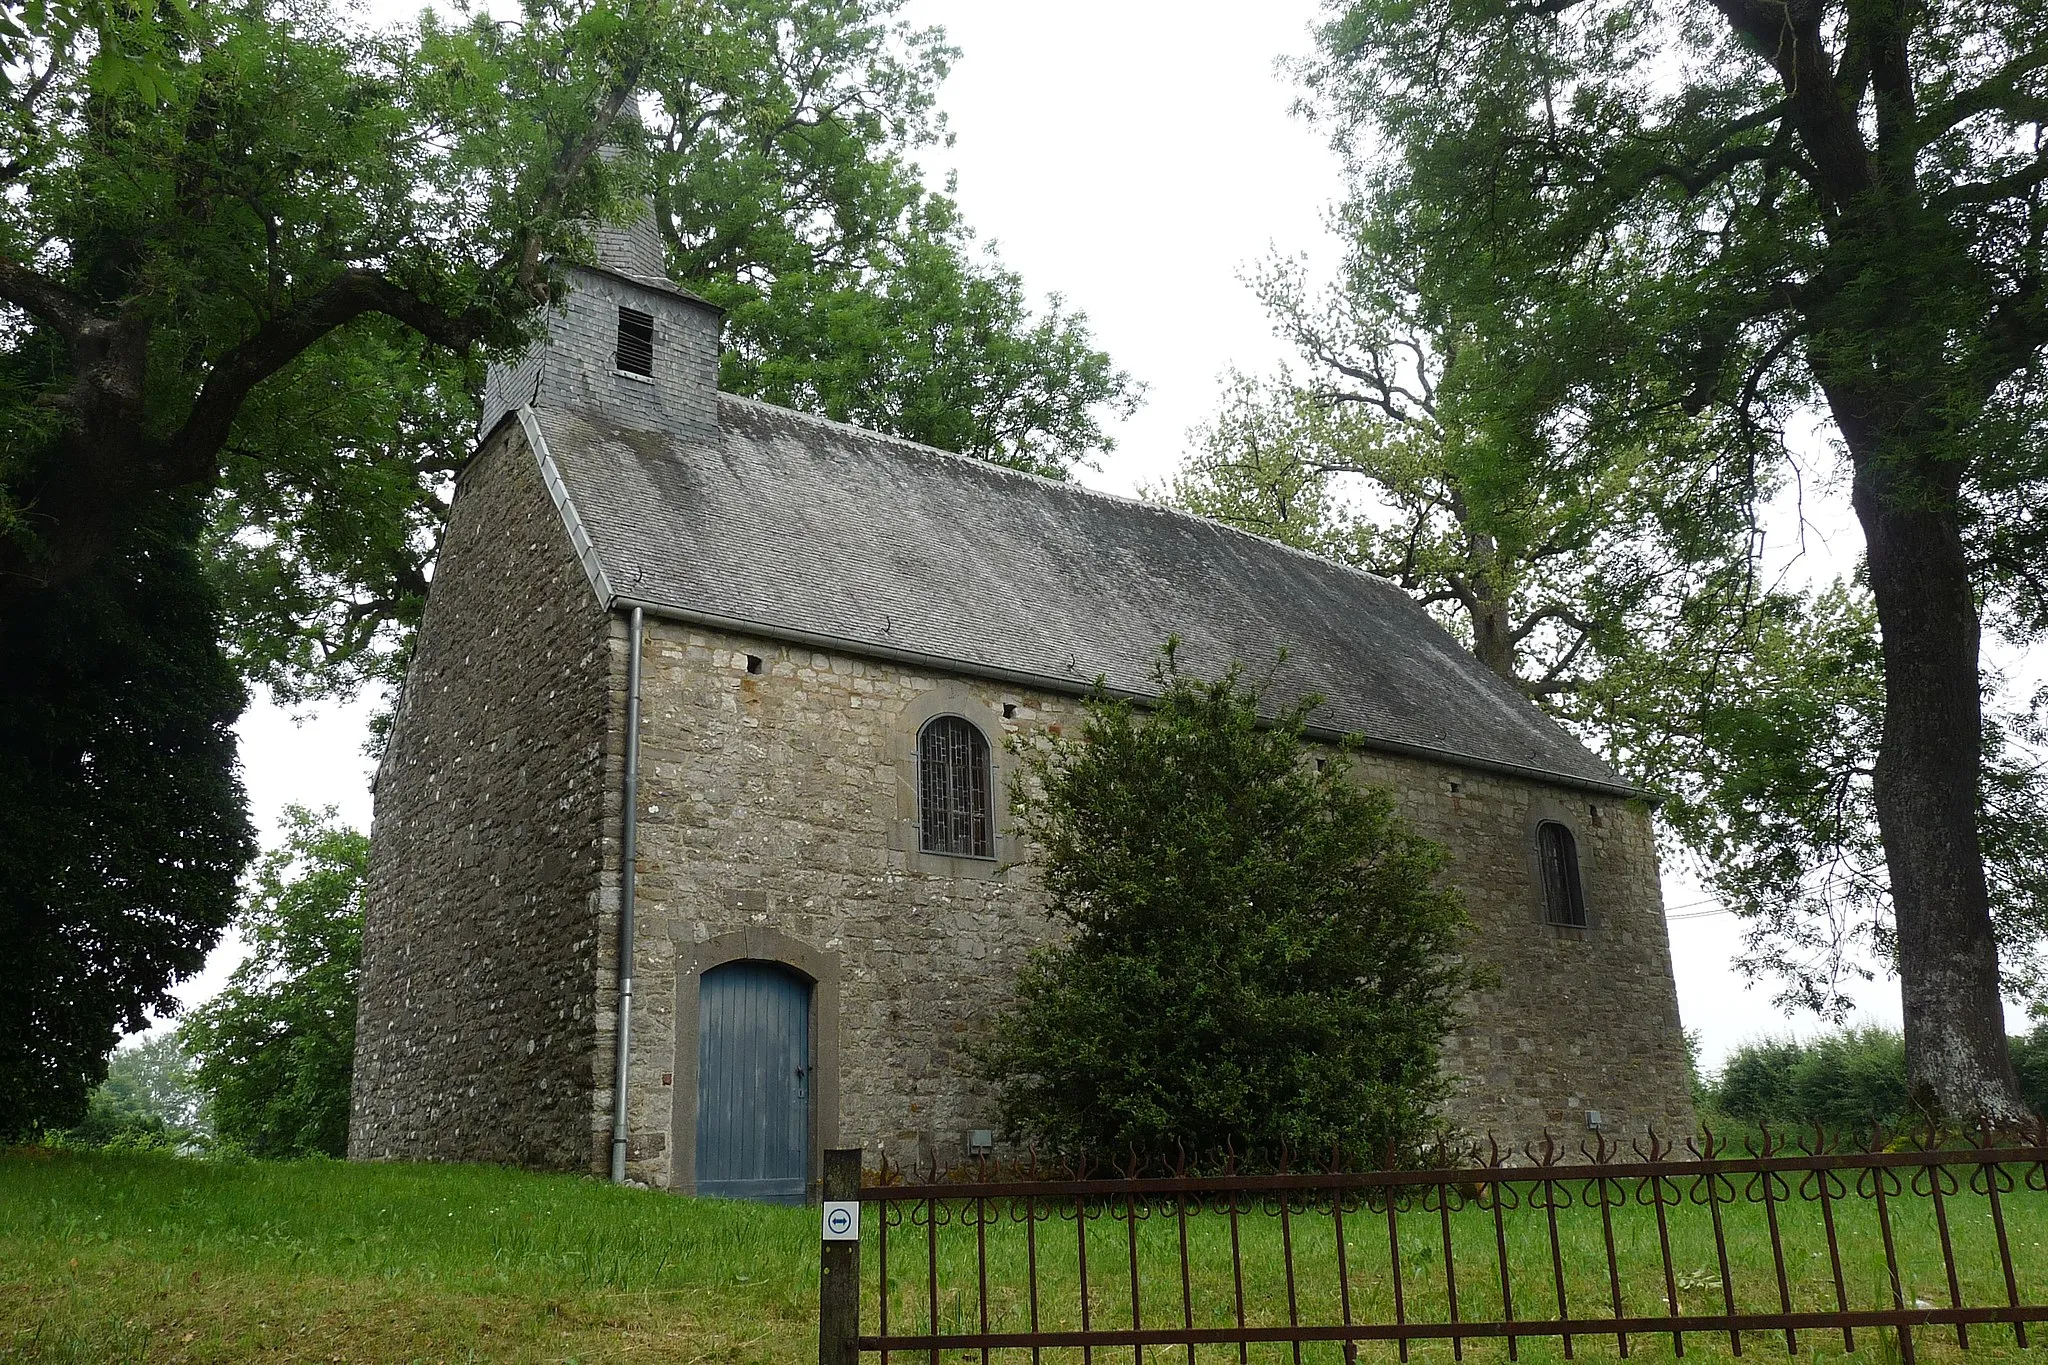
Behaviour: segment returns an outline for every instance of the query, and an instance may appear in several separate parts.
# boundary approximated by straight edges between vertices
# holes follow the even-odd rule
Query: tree
[[[613,132],[633,153],[610,164],[614,182],[654,198],[674,277],[727,309],[724,388],[1055,476],[1108,446],[1100,416],[1132,406],[1136,388],[1091,341],[1084,318],[1053,303],[1036,313],[1016,276],[974,245],[952,202],[925,189],[909,156],[943,136],[934,96],[952,55],[937,30],[913,30],[895,19],[901,0],[753,0],[693,8],[685,50],[643,67],[637,122]],[[420,612],[453,481],[474,449],[483,357],[442,348],[398,321],[368,319],[313,349],[244,404],[225,456],[209,543],[222,576],[231,651],[248,674],[288,697],[348,693],[368,680],[397,681]],[[462,58],[489,71],[524,69],[520,46],[481,22],[458,35],[483,55]]]
[[[119,1036],[146,1027],[149,1013],[174,1011],[173,984],[199,969],[231,914],[237,875],[254,851],[230,728],[245,704],[244,688],[218,652],[218,610],[193,545],[199,518],[192,498],[161,500],[94,568],[0,616],[0,956],[7,963],[0,991],[0,1138],[76,1124]]]
[[[203,1097],[193,1084],[190,1061],[175,1032],[164,1032],[128,1047],[117,1048],[108,1061],[106,1079],[95,1088],[88,1099],[84,1121],[67,1135],[72,1140],[98,1145],[174,1146],[196,1141],[205,1125]]]
[[[195,1060],[194,1082],[206,1093],[216,1135],[259,1156],[346,1155],[369,839],[337,822],[333,808],[318,813],[288,806],[285,841],[258,862],[252,890],[235,923],[251,950],[218,997],[195,1010],[178,1035]]]
[[[826,273],[801,272],[782,278],[766,296],[753,284],[700,280],[699,291],[735,302],[721,387],[1053,478],[1067,478],[1075,466],[1113,447],[1100,420],[1105,412],[1128,414],[1138,403],[1138,389],[1093,344],[1083,315],[1069,312],[1057,295],[1035,316],[1020,278],[989,255],[975,260],[963,225],[949,200],[926,197],[859,268]]]
[[[634,211],[663,183],[675,248],[701,251],[700,268],[767,287],[805,263],[845,284],[886,254],[929,201],[901,153],[936,135],[929,94],[946,56],[936,36],[895,26],[889,0],[735,6],[684,0],[530,0],[515,22],[478,14],[373,32],[311,0],[245,0],[222,6],[39,6],[0,26],[12,43],[0,94],[0,411],[0,634],[52,652],[7,655],[8,687],[63,709],[74,732],[136,733],[145,722],[123,708],[181,704],[221,732],[212,777],[121,791],[128,806],[52,761],[34,727],[6,718],[7,821],[34,836],[11,849],[10,910],[55,944],[35,985],[13,983],[24,1021],[64,998],[64,972],[103,971],[106,993],[83,993],[76,1036],[50,1026],[50,1088],[31,1116],[75,1110],[112,1041],[100,1016],[136,1020],[201,960],[229,915],[239,843],[146,846],[202,817],[241,820],[225,713],[208,657],[224,647],[234,668],[291,699],[395,677],[426,588],[449,487],[471,452],[483,362],[530,339],[560,260],[588,257],[590,223]],[[1078,454],[1092,398],[1124,386],[1069,317],[1026,360],[1016,393],[939,394],[974,411],[963,429],[914,377],[891,376],[930,431],[1049,466]],[[165,676],[63,692],[92,627],[132,631],[143,617],[91,615],[96,594],[123,593],[127,536],[146,535],[166,563],[170,503],[214,584],[165,583],[191,600],[149,624],[197,634],[155,643]],[[169,869],[138,881],[130,911],[152,941],[94,934],[124,881],[93,888],[75,926],[57,892],[78,875],[70,845],[35,826],[44,809],[69,809],[80,830],[121,823],[117,859]],[[959,300],[925,298],[935,328],[970,320],[992,353],[1041,336],[1010,295],[974,292],[1002,275],[964,269]],[[940,265],[966,241],[957,226],[925,233]],[[1077,396],[1078,407],[1032,406],[1041,390]],[[60,643],[51,632],[66,612],[86,612]],[[82,738],[67,763],[96,756]]]
[[[671,35],[689,16],[663,0],[630,0],[578,9],[533,4],[524,23],[444,29],[427,17],[413,34],[375,35],[344,26],[311,1],[112,12],[95,39],[32,43],[4,93],[6,198],[0,209],[0,297],[16,314],[6,449],[0,459],[0,610],[90,570],[149,496],[216,484],[243,405],[268,381],[350,362],[360,322],[383,317],[458,353],[480,342],[513,343],[548,292],[547,254],[575,248],[578,223],[617,208],[617,181],[597,155],[638,83],[681,54]],[[130,39],[166,56],[157,80],[109,86],[99,56]]]
[[[1183,507],[1378,573],[1410,591],[1485,664],[1592,743],[1630,780],[1666,797],[1659,814],[1704,885],[1746,922],[1745,969],[1780,982],[1779,1004],[1841,1019],[1854,1006],[1846,986],[1894,954],[1889,892],[1870,786],[1885,700],[1875,615],[1860,581],[1798,591],[1764,576],[1754,503],[1774,490],[1737,451],[1715,462],[1648,461],[1641,445],[1596,452],[1552,449],[1553,432],[1516,427],[1516,387],[1541,380],[1497,367],[1488,336],[1442,320],[1397,262],[1378,250],[1380,225],[1355,201],[1339,219],[1353,235],[1336,286],[1318,295],[1293,261],[1272,264],[1256,280],[1263,302],[1307,369],[1261,381],[1238,376],[1164,495]],[[2048,907],[2040,831],[2048,826],[2048,786],[2032,713],[1988,716],[1981,820],[2005,990],[2017,998],[2040,994]],[[1678,412],[1687,447],[1697,453],[1736,435]]]
[[[2048,340],[2048,296],[2042,290],[2048,18],[2034,0],[1946,9],[1736,0],[1658,8],[1632,0],[1485,1],[1464,7],[1346,4],[1322,30],[1322,59],[1306,71],[1312,96],[1360,167],[1383,156],[1383,172],[1366,174],[1372,213],[1400,258],[1419,261],[1427,295],[1449,301],[1544,381],[1517,389],[1524,416],[1588,450],[1646,444],[1653,458],[1695,468],[1736,451],[1759,470],[1786,459],[1785,416],[1819,404],[1839,444],[1866,544],[1869,589],[1881,630],[1886,702],[1871,790],[1893,895],[1909,1064],[1916,1097],[1959,1117],[2017,1118],[2024,1112],[2007,1054],[1979,819],[1983,748],[1978,599],[2006,629],[2029,635],[2048,621],[2038,519],[2023,513],[2042,491],[2044,433],[2040,362]],[[1660,438],[1673,412],[1711,418],[1730,438],[1698,449]]]
[[[396,335],[454,351],[516,339],[549,287],[545,253],[575,247],[579,223],[615,204],[617,180],[595,156],[638,79],[674,48],[665,7],[534,8],[524,23],[380,36],[345,28],[308,0],[268,5],[126,7],[88,5],[41,11],[10,52],[0,107],[0,561],[0,803],[10,955],[0,1127],[12,1132],[75,1121],[117,1035],[174,1006],[169,987],[199,967],[232,912],[235,876],[253,852],[229,729],[246,696],[221,651],[223,604],[198,552],[203,498],[218,480],[245,404],[314,368],[359,379],[376,371],[363,350]]]
[[[1437,1049],[1470,974],[1453,957],[1465,917],[1455,894],[1437,884],[1443,852],[1402,825],[1388,792],[1359,786],[1343,753],[1312,764],[1302,739],[1315,698],[1262,723],[1257,689],[1235,671],[1209,682],[1177,673],[1169,650],[1156,703],[1142,713],[1129,702],[1092,701],[1081,734],[1028,749],[1013,798],[1064,942],[1037,950],[1021,974],[1015,1008],[996,1020],[975,1057],[998,1095],[1006,1129],[1064,1151],[1238,1147],[1326,1155],[1333,1143],[1366,1160],[1422,1144],[1441,1088]]]

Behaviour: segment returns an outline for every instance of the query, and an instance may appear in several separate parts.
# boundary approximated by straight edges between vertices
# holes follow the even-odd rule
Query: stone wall
[[[913,746],[923,720],[948,711],[971,716],[996,744],[997,791],[1008,789],[1003,736],[1078,722],[1075,698],[651,619],[645,647],[630,1175],[649,1184],[690,1189],[694,1139],[696,979],[735,956],[784,960],[816,980],[814,1130],[819,1146],[845,1141],[899,1162],[961,1159],[966,1130],[991,1125],[991,1106],[968,1076],[962,1046],[1006,997],[1027,951],[1052,933],[1022,847],[1000,806],[996,859],[943,858],[918,851]],[[627,638],[623,620],[601,611],[514,422],[481,451],[463,480],[378,788],[351,1140],[352,1156],[493,1160],[604,1171],[608,1164]],[[1592,1111],[1613,1136],[1688,1129],[1690,1113],[1650,816],[1634,804],[1425,760],[1366,753],[1360,778],[1393,788],[1409,821],[1444,845],[1473,919],[1470,955],[1499,972],[1445,1046],[1455,1123],[1513,1141],[1584,1137]],[[1546,925],[1535,863],[1535,826],[1550,818],[1576,835],[1590,919],[1584,930]]]
[[[1006,731],[1073,720],[1075,702],[991,684],[939,680],[892,664],[649,620],[644,654],[634,1057],[629,1165],[635,1179],[688,1189],[695,1128],[695,974],[734,954],[718,945],[776,935],[811,954],[797,964],[837,998],[837,1074],[818,1077],[813,1133],[906,1159],[938,1151],[942,1160],[958,1159],[964,1130],[988,1122],[983,1098],[967,1076],[960,1048],[985,1013],[1000,1006],[1028,948],[1049,933],[1028,870],[996,861],[926,855],[916,850],[911,748],[923,717],[946,710],[971,715],[998,747]],[[1006,782],[1009,759],[997,749],[997,782]]]
[[[350,1141],[351,1157],[506,1161],[548,1167],[586,1165],[593,1121],[598,909],[605,787],[617,785],[604,763],[613,623],[597,602],[514,422],[473,459],[457,492],[425,617],[377,784]]]
[[[922,720],[946,710],[971,716],[998,745],[1006,734],[1077,723],[1078,701],[1001,684],[938,676],[886,662],[650,619],[644,663],[636,1004],[629,1168],[635,1180],[689,1190],[695,1126],[695,974],[733,956],[772,956],[797,965],[836,1001],[835,1066],[820,1054],[813,1133],[899,1161],[961,1159],[966,1129],[991,1126],[990,1105],[968,1076],[961,1044],[1001,1005],[1026,952],[1053,932],[1017,842],[1000,843],[996,861],[936,857],[917,852],[912,745]],[[1501,985],[1473,1002],[1445,1057],[1458,1086],[1449,1117],[1470,1129],[1528,1141],[1546,1128],[1577,1141],[1594,1109],[1612,1134],[1689,1125],[1683,1059],[1649,816],[1636,807],[1414,759],[1366,755],[1361,778],[1393,787],[1409,820],[1451,849],[1450,878],[1463,889],[1474,920],[1472,955],[1500,967]],[[1582,931],[1544,925],[1534,859],[1535,822],[1559,818],[1577,834],[1591,923]],[[999,791],[1007,784],[1008,756],[997,753]]]
[[[1505,1142],[1538,1142],[1546,1131],[1572,1146],[1589,1136],[1589,1113],[1596,1113],[1610,1137],[1640,1137],[1652,1125],[1663,1135],[1691,1133],[1693,1118],[1651,816],[1640,803],[1415,759],[1366,753],[1356,763],[1362,780],[1394,789],[1401,812],[1417,831],[1447,847],[1449,879],[1462,891],[1472,923],[1469,958],[1496,970],[1499,985],[1467,1000],[1462,1026],[1445,1042],[1445,1067],[1454,1084],[1446,1117],[1470,1134],[1495,1134]],[[1589,923],[1582,930],[1547,924],[1536,858],[1536,826],[1550,819],[1574,832]]]

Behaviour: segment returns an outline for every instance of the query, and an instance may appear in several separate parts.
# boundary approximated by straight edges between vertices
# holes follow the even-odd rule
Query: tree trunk
[[[1473,652],[1484,666],[1518,688],[1523,683],[1516,670],[1516,645],[1508,595],[1502,591],[1498,547],[1494,536],[1466,530],[1467,580],[1470,592],[1466,605],[1471,626]],[[1462,522],[1463,506],[1461,498],[1456,509]]]
[[[1996,951],[1978,830],[1982,744],[1978,617],[1956,513],[1957,499],[1942,478],[1886,441],[1830,393],[1856,469],[1852,501],[1866,538],[1870,583],[1881,626],[1886,688],[1884,731],[1872,785],[1893,898],[1909,1080],[1914,1104],[1953,1121],[2011,1123],[2028,1116],[2008,1054]]]

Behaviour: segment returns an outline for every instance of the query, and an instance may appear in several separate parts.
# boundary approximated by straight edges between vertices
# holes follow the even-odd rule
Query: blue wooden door
[[[803,1203],[809,1169],[810,1048],[808,1027],[811,984],[788,969],[769,963],[735,961],[707,971],[700,980],[700,997],[696,1190],[701,1195],[789,1203]]]

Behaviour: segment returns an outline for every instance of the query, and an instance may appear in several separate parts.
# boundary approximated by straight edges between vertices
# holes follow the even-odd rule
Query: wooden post
[[[858,1199],[862,1168],[861,1149],[837,1149],[824,1151],[822,1190],[824,1227],[821,1257],[819,1365],[859,1365],[860,1295],[860,1270],[857,1203],[852,1224],[853,1237],[845,1236],[844,1211],[834,1206]]]

